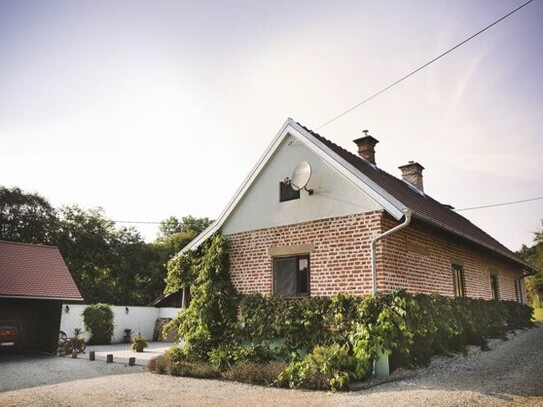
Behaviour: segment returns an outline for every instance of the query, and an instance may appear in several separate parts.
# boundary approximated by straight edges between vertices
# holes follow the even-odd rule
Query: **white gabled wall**
[[[222,230],[225,235],[241,232],[339,216],[361,213],[382,209],[382,207],[329,164],[324,161],[294,137],[289,135],[284,139],[231,214],[222,226]],[[279,202],[279,184],[282,179],[291,176],[292,171],[299,162],[304,160],[310,163],[312,170],[312,175],[307,188],[315,191],[310,197],[306,191],[301,191],[300,199],[284,202]]]

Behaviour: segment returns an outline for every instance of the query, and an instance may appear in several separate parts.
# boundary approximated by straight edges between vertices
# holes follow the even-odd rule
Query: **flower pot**
[[[135,347],[135,351],[139,353],[143,352],[144,348],[143,345],[136,345]]]
[[[125,336],[123,339],[124,343],[131,343],[131,336]]]

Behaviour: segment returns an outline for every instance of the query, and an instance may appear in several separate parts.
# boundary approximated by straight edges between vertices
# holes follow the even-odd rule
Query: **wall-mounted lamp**
[[[69,313],[70,309],[69,305],[66,305],[65,308],[65,312],[68,313]]]
[[[129,308],[127,307],[125,307],[125,313],[128,314],[129,312]]]

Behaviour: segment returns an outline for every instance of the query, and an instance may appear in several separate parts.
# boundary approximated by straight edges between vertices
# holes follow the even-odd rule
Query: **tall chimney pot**
[[[423,186],[423,179],[422,172],[425,168],[421,165],[413,161],[409,161],[408,164],[398,167],[402,172],[402,178],[414,186],[422,192],[424,191]]]
[[[376,164],[375,157],[375,146],[379,141],[370,135],[368,135],[368,130],[363,130],[364,136],[359,138],[352,141],[358,146],[358,153],[360,157],[368,161],[373,164]]]

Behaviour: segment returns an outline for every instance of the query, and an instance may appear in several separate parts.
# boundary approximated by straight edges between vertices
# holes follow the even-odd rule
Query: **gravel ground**
[[[484,352],[472,347],[466,357],[459,355],[452,358],[439,357],[434,360],[429,368],[408,373],[406,377],[368,389],[354,392],[331,394],[320,392],[266,388],[222,381],[203,380],[156,375],[146,372],[140,367],[126,367],[121,364],[108,364],[77,359],[50,357],[12,362],[0,359],[0,390],[0,406],[217,406],[253,406],[257,405],[276,406],[296,406],[300,405],[323,406],[471,406],[475,405],[494,406],[522,405],[527,406],[543,406],[543,325],[534,329],[518,333],[507,341],[492,340],[490,344],[491,351]],[[23,389],[9,391],[15,382]],[[41,382],[35,380],[41,374]],[[16,379],[5,380],[14,375]]]

